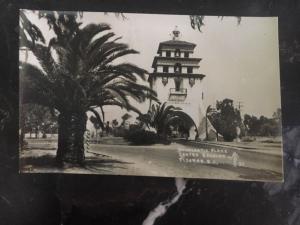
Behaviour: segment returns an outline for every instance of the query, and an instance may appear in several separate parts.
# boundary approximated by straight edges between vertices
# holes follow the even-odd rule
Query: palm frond
[[[156,92],[147,86],[139,83],[139,79],[146,80],[147,71],[137,66],[130,63],[125,63],[117,64],[113,62],[123,56],[131,54],[136,54],[139,52],[129,48],[128,44],[118,43],[119,37],[114,38],[115,34],[109,31],[111,28],[106,24],[90,24],[82,28],[76,20],[76,15],[63,12],[41,12],[40,16],[46,18],[49,26],[54,31],[55,35],[50,41],[48,45],[29,42],[29,47],[39,62],[42,69],[41,78],[36,78],[33,83],[37,87],[31,88],[31,98],[35,90],[43,97],[51,96],[44,102],[64,111],[80,110],[81,111],[87,110],[91,107],[99,107],[109,104],[116,105],[136,112],[140,114],[139,110],[132,105],[132,101],[141,103],[148,99],[152,99],[158,102]],[[38,82],[45,83],[38,87]],[[31,87],[27,81],[28,87]],[[103,31],[108,31],[102,34]]]
[[[59,91],[59,87],[57,87],[55,83],[51,82],[48,77],[44,73],[44,72],[35,66],[30,64],[20,62],[20,81],[22,85],[20,89],[20,93],[22,104],[29,103],[36,103],[40,105],[56,108],[60,108],[64,103],[63,98],[57,98],[57,92]]]
[[[141,68],[133,64],[129,63],[124,63],[114,66],[115,69],[123,73],[133,73],[137,75],[143,79],[144,80],[146,80],[146,76],[144,75],[149,74],[147,70]]]
[[[177,121],[184,121],[184,123],[188,123],[190,125],[188,126],[196,125],[190,116],[184,112],[180,109],[172,105],[168,105],[165,101],[163,104],[153,104],[150,108],[147,114],[140,117],[146,124],[156,129],[157,133],[160,135],[165,135],[165,132],[172,122]]]
[[[40,41],[43,43],[45,43],[45,39],[40,29],[28,19],[25,14],[23,10],[20,10],[19,12],[20,24],[20,36],[21,38],[20,45],[21,43],[20,47],[23,47],[26,42],[30,42],[34,44],[36,43],[34,42]],[[28,40],[26,34],[25,34],[26,32],[29,36],[31,40]],[[26,46],[27,48],[27,45]]]
[[[127,50],[123,50],[118,52],[114,54],[110,57],[106,59],[101,62],[101,66],[105,65],[110,63],[116,59],[130,54],[138,54],[139,52],[133,49],[125,49]]]
[[[57,78],[56,76],[58,68],[58,67],[48,47],[40,44],[35,44],[30,47],[30,49],[33,53],[39,62],[39,63],[45,72],[45,73],[51,80],[55,80]]]
[[[102,47],[104,43],[110,39],[111,37],[115,36],[115,34],[114,32],[110,32],[108,33],[103,35],[97,38],[88,44],[86,48],[86,54],[89,55],[95,55],[96,52]]]
[[[94,37],[98,34],[106,30],[110,30],[111,29],[110,25],[106,24],[107,23],[103,23],[97,24],[92,23],[87,25],[81,29],[80,30],[78,37],[80,40],[80,45],[84,48],[90,44],[91,43],[92,43]]]
[[[101,118],[99,114],[95,109],[91,108],[89,108],[89,112],[90,110],[95,116],[99,125],[103,130],[104,128],[104,122],[103,124],[104,117],[102,121]]]
[[[104,60],[106,60],[112,55],[114,55],[121,51],[127,50],[129,46],[123,43],[107,42],[100,46],[87,56],[87,69],[90,71],[100,70],[104,68],[108,63],[104,63]]]

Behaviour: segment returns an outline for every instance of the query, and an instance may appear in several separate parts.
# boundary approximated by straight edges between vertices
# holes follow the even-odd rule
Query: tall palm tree
[[[129,48],[126,44],[117,42],[121,38],[115,38],[115,35],[108,24],[89,24],[81,28],[81,24],[76,22],[74,14],[64,14],[60,13],[58,18],[52,13],[46,15],[48,22],[54,30],[55,37],[50,40],[48,44],[40,43],[35,43],[26,37],[22,36],[21,46],[25,46],[30,49],[38,60],[42,69],[30,64],[24,63],[20,63],[21,79],[21,91],[23,103],[33,103],[47,106],[59,112],[58,125],[59,123],[57,158],[60,161],[66,161],[82,163],[84,159],[84,135],[87,119],[86,112],[91,111],[95,116],[102,127],[103,125],[103,119],[96,109],[98,107],[102,107],[106,105],[113,105],[126,108],[140,114],[139,110],[131,104],[132,100],[142,103],[148,98],[156,100],[156,93],[146,86],[138,83],[138,79],[146,80],[147,71],[129,63],[114,63],[115,60],[120,58],[129,54],[137,54],[137,51]]]
[[[170,125],[173,124],[177,124],[180,122],[184,122],[187,126],[191,127],[192,126],[196,126],[192,118],[187,114],[181,110],[181,108],[176,107],[172,105],[168,105],[165,101],[163,104],[154,104],[152,105],[147,113],[139,116],[138,119],[143,122],[149,127],[151,127],[155,129],[157,133],[160,137],[165,139],[167,135],[167,131]]]

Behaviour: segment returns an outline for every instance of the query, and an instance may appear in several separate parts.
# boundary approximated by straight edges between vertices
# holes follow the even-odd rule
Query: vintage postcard
[[[232,17],[176,15],[88,12],[34,11],[20,10],[20,35],[19,58],[20,86],[20,173],[66,173],[147,176],[266,181],[283,182],[280,85],[278,33],[278,17]]]

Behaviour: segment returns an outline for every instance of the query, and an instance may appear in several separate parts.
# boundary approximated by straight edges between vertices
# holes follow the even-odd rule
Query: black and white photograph
[[[19,90],[20,103],[19,120],[19,173],[59,173],[169,177],[278,182],[283,182],[282,126],[279,59],[278,17],[238,17],[124,13],[120,12],[44,11],[21,9],[19,13]]]

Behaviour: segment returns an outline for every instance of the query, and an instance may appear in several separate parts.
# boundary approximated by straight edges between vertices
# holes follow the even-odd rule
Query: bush
[[[118,127],[117,127],[113,129],[113,135],[116,137],[124,137],[126,133],[126,129],[122,126]]]
[[[226,133],[228,132],[221,134],[223,135],[224,141],[232,142],[236,137],[236,134],[233,132],[229,133],[231,132]]]
[[[168,144],[170,143],[167,140],[163,139],[154,132],[141,129],[131,129],[125,134],[124,139],[126,140],[132,144],[135,145],[150,145],[159,143]]]

